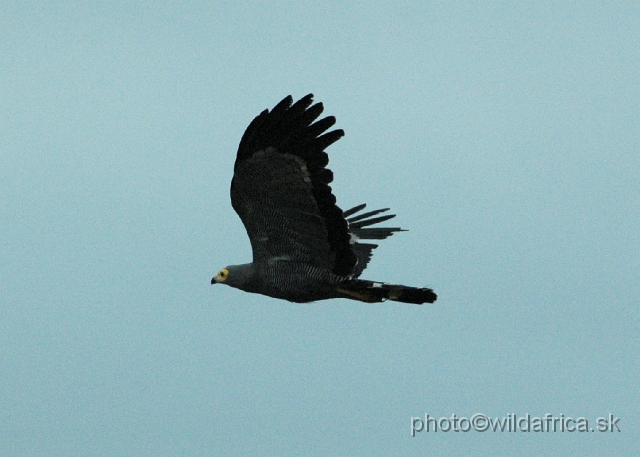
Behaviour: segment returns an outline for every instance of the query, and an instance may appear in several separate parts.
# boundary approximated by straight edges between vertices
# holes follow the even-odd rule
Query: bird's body
[[[326,270],[307,263],[290,261],[283,259],[260,264],[253,263],[227,267],[230,272],[242,270],[248,274],[248,280],[243,282],[238,288],[247,292],[259,293],[275,298],[284,299],[294,302],[303,303],[330,298],[336,298],[340,297],[335,291],[336,285],[341,283],[345,279]]]
[[[341,129],[323,133],[336,122],[332,116],[314,122],[323,110],[322,103],[312,105],[312,94],[294,103],[290,95],[270,111],[265,110],[249,125],[241,141],[236,160],[231,188],[232,205],[245,225],[253,249],[253,263],[229,266],[219,272],[212,280],[212,284],[223,283],[245,291],[301,303],[333,298],[346,298],[368,302],[380,302],[388,299],[410,303],[433,303],[438,296],[430,289],[386,284],[358,279],[370,259],[376,244],[360,242],[362,240],[383,239],[402,229],[368,226],[390,219],[396,215],[375,216],[389,209],[383,209],[357,215],[366,205],[361,205],[344,212],[337,205],[329,184],[334,176],[326,167],[329,158],[323,150],[345,134]]]

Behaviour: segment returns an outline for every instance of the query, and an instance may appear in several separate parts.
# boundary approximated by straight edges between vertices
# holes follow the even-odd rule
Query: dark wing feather
[[[242,220],[252,244],[254,262],[265,262],[275,258],[286,258],[308,262],[329,269],[338,275],[347,276],[352,273],[357,260],[349,241],[348,225],[329,186],[333,179],[332,172],[325,168],[329,158],[323,150],[345,134],[342,130],[325,131],[335,124],[335,118],[330,116],[313,123],[323,111],[322,103],[313,104],[311,93],[293,104],[292,96],[286,97],[270,111],[265,110],[250,123],[241,140],[235,164],[231,192],[232,205]]]
[[[354,235],[354,239],[352,242],[352,248],[358,259],[357,264],[352,273],[352,278],[354,279],[359,277],[367,266],[372,257],[374,249],[378,247],[377,244],[361,242],[363,240],[382,240],[392,235],[396,232],[405,231],[398,227],[367,227],[377,223],[385,221],[395,217],[394,214],[376,217],[372,217],[389,210],[389,207],[360,214],[356,214],[367,206],[362,204],[343,212],[343,216],[347,219],[350,234]]]

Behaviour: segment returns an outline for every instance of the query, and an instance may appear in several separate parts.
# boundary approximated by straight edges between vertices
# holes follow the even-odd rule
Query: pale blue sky
[[[635,455],[639,452],[640,150],[640,5],[631,2],[190,2],[5,2],[0,12],[0,452],[7,456],[54,456],[261,455],[266,456]],[[229,186],[239,138],[253,117],[291,93],[297,99],[312,91],[347,134],[328,150],[337,200],[344,209],[366,201],[372,209],[391,206],[405,232],[383,242],[363,278],[433,287],[440,297],[435,305],[369,304],[338,300],[299,305],[208,284],[220,267],[251,260],[248,238],[229,201]],[[508,415],[619,416],[621,433],[423,433],[410,437],[411,416]]]

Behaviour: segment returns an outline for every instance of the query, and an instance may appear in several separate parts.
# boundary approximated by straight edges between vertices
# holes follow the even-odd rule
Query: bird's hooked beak
[[[217,283],[215,275],[211,280],[211,285],[213,285]]]

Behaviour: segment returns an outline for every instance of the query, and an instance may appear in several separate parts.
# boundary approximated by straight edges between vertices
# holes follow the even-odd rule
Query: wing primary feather
[[[286,114],[286,120],[290,123],[300,123],[299,117],[304,115],[307,109],[313,102],[313,94],[309,94],[297,101],[287,109]],[[321,103],[317,103],[320,107],[320,113],[322,112],[323,108]],[[306,125],[303,126],[306,127]]]
[[[268,110],[265,110],[254,118],[245,131],[240,142],[236,161],[245,159],[255,152],[250,145],[254,144],[256,135],[267,121],[269,112]]]
[[[361,239],[384,239],[396,232],[408,231],[397,227],[393,227],[391,228],[374,228],[354,229],[354,234]]]
[[[299,119],[300,124],[304,125],[306,130],[305,135],[305,140],[307,136],[308,137],[311,132],[309,130],[311,125],[320,115],[323,112],[324,108],[322,103],[317,103],[304,112],[301,116],[300,121]]]
[[[291,95],[288,95],[275,106],[271,111],[269,116],[272,123],[277,123],[285,113],[291,107],[293,103],[293,99]]]
[[[349,227],[352,228],[358,229],[366,226],[371,225],[385,221],[395,217],[396,215],[394,214],[392,215],[387,215],[358,222],[354,223],[349,223]]]
[[[336,123],[336,119],[332,115],[322,119],[310,125],[305,134],[305,139],[309,140],[315,138],[324,132]]]
[[[343,212],[343,216],[346,218],[363,209],[366,207],[366,204],[361,204],[359,205],[354,207],[350,209]]]
[[[340,139],[344,135],[344,131],[341,129],[337,129],[320,136],[313,141],[313,146],[318,149],[322,150],[325,149],[332,144]]]
[[[358,215],[348,219],[348,222],[353,223],[351,222],[356,222],[363,219],[376,215],[389,210],[389,208],[385,208],[373,211],[372,211]]]

